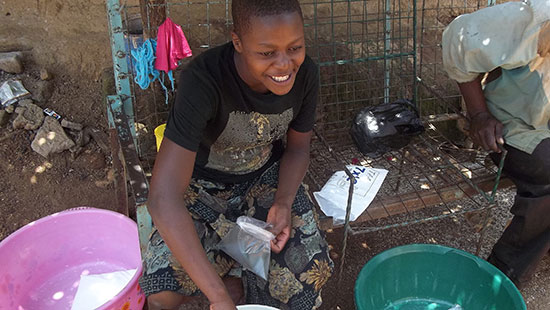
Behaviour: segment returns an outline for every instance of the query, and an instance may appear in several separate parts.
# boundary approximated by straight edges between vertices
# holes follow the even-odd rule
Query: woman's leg
[[[291,236],[281,253],[271,253],[269,276],[267,281],[248,271],[243,271],[243,282],[245,287],[247,303],[256,303],[269,305],[281,309],[304,310],[316,309],[321,303],[321,289],[332,274],[333,264],[329,256],[328,245],[325,240],[323,232],[319,230],[318,221],[313,204],[306,192],[304,187],[300,186],[292,207],[292,221]],[[250,192],[247,201],[253,201],[254,218],[265,220],[273,199],[277,184],[278,169],[272,169],[265,173]]]
[[[169,310],[174,309],[174,310],[178,309],[183,304],[190,302],[194,297],[184,296],[178,293],[173,292],[169,291],[163,291],[158,293],[150,295],[147,299],[149,310],[160,310],[164,309]],[[242,282],[241,278],[229,277],[225,277],[222,279],[228,291],[230,296],[235,304],[240,304],[244,303],[244,294]]]
[[[150,295],[147,297],[148,309],[151,310],[177,310],[183,304],[189,301],[193,297],[189,297],[170,291],[164,291]]]
[[[157,230],[154,230],[143,258],[144,271],[140,280],[140,285],[148,299],[148,303],[152,309],[177,309],[180,304],[189,301],[191,297],[200,293],[197,287],[179,263],[174,257]],[[220,276],[223,277],[233,268],[234,261],[224,254],[216,250],[214,246],[218,243],[219,238],[213,230],[206,224],[200,221],[195,220],[195,225],[201,242],[206,250],[207,256]],[[242,296],[242,284],[240,288],[235,280],[226,280],[230,294],[238,301]]]

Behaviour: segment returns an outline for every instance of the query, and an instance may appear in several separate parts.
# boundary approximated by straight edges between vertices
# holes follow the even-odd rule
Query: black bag
[[[425,129],[419,117],[418,112],[413,103],[405,99],[400,99],[392,103],[386,104],[382,104],[365,108],[359,112],[354,121],[351,128],[351,135],[358,148],[363,154],[373,158],[378,157],[391,150],[397,150],[407,145],[413,137],[422,133]]]

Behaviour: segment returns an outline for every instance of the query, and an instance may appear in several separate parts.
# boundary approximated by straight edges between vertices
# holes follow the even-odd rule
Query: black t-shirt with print
[[[196,58],[182,71],[179,79],[176,100],[168,118],[165,137],[191,151],[198,152],[192,177],[226,183],[236,183],[254,178],[282,156],[283,140],[289,127],[301,133],[309,131],[313,128],[319,88],[318,68],[308,55],[299,69],[293,86],[290,92],[282,96],[271,93],[264,94],[253,91],[238,75],[234,62],[234,48],[231,42],[204,52]]]

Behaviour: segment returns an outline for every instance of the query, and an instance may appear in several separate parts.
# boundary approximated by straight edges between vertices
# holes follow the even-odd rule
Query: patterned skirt
[[[237,218],[243,214],[265,221],[277,189],[279,165],[275,164],[254,180],[236,184],[220,184],[196,179],[192,180],[186,198],[187,207],[193,219],[196,230],[208,257],[220,277],[229,276],[242,278],[245,293],[246,303],[267,305],[283,309],[309,310],[318,308],[321,303],[321,289],[332,274],[333,266],[323,232],[318,228],[318,218],[310,198],[304,186],[300,186],[292,207],[292,221],[291,236],[281,253],[271,253],[268,281],[243,268],[225,253],[217,249],[217,244],[234,226]],[[198,295],[199,290],[174,257],[156,229],[154,229],[144,256],[144,271],[139,283],[147,296],[163,291],[173,291],[186,296]]]

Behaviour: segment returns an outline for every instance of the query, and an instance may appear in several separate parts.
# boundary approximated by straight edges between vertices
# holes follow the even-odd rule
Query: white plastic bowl
[[[240,305],[242,306],[237,306],[237,309],[240,310],[279,310],[279,309],[268,306],[262,305]]]

